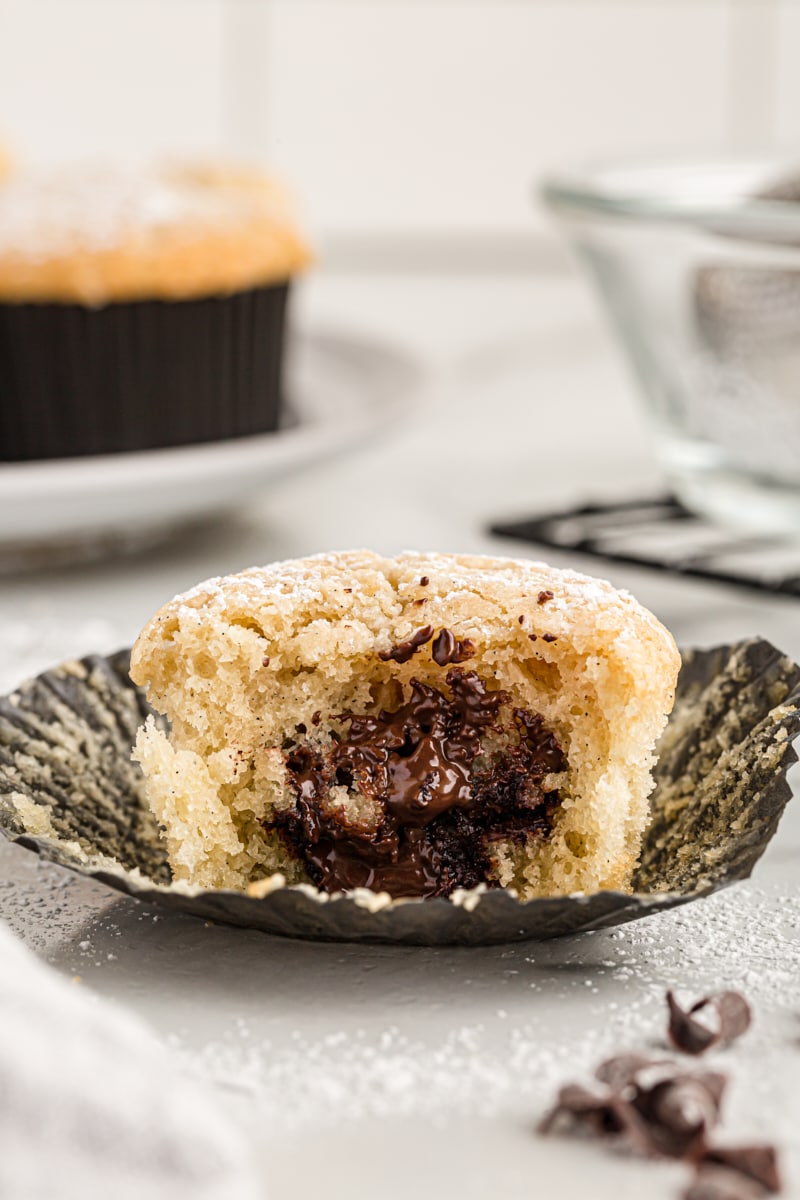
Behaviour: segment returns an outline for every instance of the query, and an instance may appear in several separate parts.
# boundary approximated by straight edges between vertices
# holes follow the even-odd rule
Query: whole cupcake
[[[279,421],[285,317],[291,280],[310,258],[285,194],[277,184],[253,172],[182,166],[135,172],[116,168],[75,169],[17,175],[0,189],[0,461],[14,461],[149,449],[257,434],[275,429]]]

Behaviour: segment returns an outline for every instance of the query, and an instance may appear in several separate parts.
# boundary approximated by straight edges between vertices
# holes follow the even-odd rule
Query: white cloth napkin
[[[142,1200],[255,1200],[260,1194],[244,1139],[218,1108],[214,1093],[184,1076],[174,1057],[137,1018],[44,965],[0,924],[0,1196],[5,1200]]]

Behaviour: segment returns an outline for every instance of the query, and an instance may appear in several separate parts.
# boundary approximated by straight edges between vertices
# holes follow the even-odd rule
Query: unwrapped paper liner
[[[0,701],[0,829],[7,837],[61,865],[142,900],[199,917],[297,938],[434,945],[477,945],[553,937],[616,925],[701,898],[748,876],[773,835],[791,793],[785,774],[797,757],[791,743],[800,730],[800,667],[763,639],[751,639],[734,645],[684,653],[674,710],[658,748],[652,812],[632,893],[608,892],[518,901],[510,891],[480,887],[445,899],[395,900],[363,890],[330,897],[307,885],[286,887],[279,876],[251,887],[250,891],[208,890],[171,882],[165,847],[145,800],[142,775],[130,756],[136,732],[150,710],[143,693],[128,677],[128,651],[67,662],[28,682]]]

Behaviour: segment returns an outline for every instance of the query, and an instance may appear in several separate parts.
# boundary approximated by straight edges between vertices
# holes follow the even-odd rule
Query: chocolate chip
[[[777,1194],[781,1189],[781,1180],[777,1160],[777,1152],[774,1146],[769,1144],[752,1144],[750,1145],[723,1147],[712,1147],[706,1150],[700,1166],[725,1168],[751,1180],[767,1191]]]
[[[782,1189],[775,1147],[768,1144],[719,1147],[709,1139],[718,1122],[727,1076],[715,1071],[687,1071],[671,1060],[651,1060],[639,1054],[620,1054],[600,1064],[595,1073],[601,1091],[571,1084],[560,1089],[557,1101],[538,1126],[542,1134],[565,1128],[623,1140],[646,1156],[678,1158],[696,1167],[695,1177],[682,1194],[682,1200],[759,1200]],[[724,992],[701,999],[685,1012],[669,991],[670,1037],[687,1053],[700,1053],[711,1045],[726,1044],[750,1026],[750,1006],[738,992]],[[713,1030],[694,1015],[709,1006],[718,1020]]]
[[[268,656],[264,656],[262,660],[262,666],[266,668],[270,665],[270,657]]]
[[[761,1200],[768,1195],[768,1189],[745,1175],[725,1167],[701,1165],[691,1183],[681,1194],[681,1200]]]
[[[634,1082],[638,1072],[644,1069],[671,1065],[670,1060],[654,1060],[642,1055],[632,1053],[616,1055],[600,1063],[595,1072],[595,1079],[609,1086],[614,1092],[621,1092]]]
[[[451,655],[455,652],[456,644],[456,639],[453,633],[449,629],[443,628],[435,638],[432,645],[432,656],[435,662],[440,666],[444,666],[450,663],[451,659]]]
[[[537,641],[537,634],[533,633],[528,635],[529,640],[533,642]]]
[[[556,642],[557,636],[550,633],[546,633],[542,635],[544,641],[548,643]]]
[[[537,602],[539,605],[543,605],[554,598],[554,593],[550,590],[543,590],[538,593]]]
[[[463,662],[474,656],[476,652],[474,642],[467,638],[460,640],[456,639],[455,635],[449,629],[443,628],[435,638],[432,647],[432,656],[435,662],[442,667]]]
[[[456,654],[452,657],[451,662],[458,664],[468,660],[476,655],[476,648],[473,639],[465,638],[457,641]]]
[[[525,621],[525,616],[521,614],[518,618],[518,622],[520,625],[524,625]]]
[[[545,1134],[559,1131],[592,1133],[599,1136],[618,1134],[624,1130],[624,1121],[619,1112],[619,1102],[615,1095],[607,1093],[600,1095],[579,1084],[567,1084],[559,1090],[556,1104],[547,1112],[538,1125],[538,1132]]]
[[[596,1094],[580,1088],[573,1093],[561,1091],[555,1108],[547,1114],[540,1127],[546,1132],[570,1116],[576,1125],[589,1126],[602,1133],[622,1133],[633,1147],[645,1155],[695,1160],[706,1149],[708,1133],[715,1127],[726,1082],[725,1076],[715,1072],[686,1072],[670,1061],[648,1059],[640,1055],[626,1054],[605,1061],[597,1068],[596,1077],[606,1090]],[[593,1107],[589,1106],[587,1095],[593,1096]]]
[[[692,1157],[704,1148],[707,1135],[717,1122],[727,1077],[717,1072],[685,1072],[673,1062],[658,1060],[649,1061],[635,1055],[625,1055],[609,1060],[597,1069],[597,1078],[610,1086],[628,1104],[626,1129],[631,1140],[641,1152],[651,1155],[681,1158]]]
[[[422,598],[418,598],[413,601],[415,606],[420,606],[424,605],[429,602],[427,596]]]
[[[669,1011],[668,1036],[676,1048],[689,1055],[699,1055],[715,1046],[727,1046],[749,1028],[752,1018],[750,1006],[742,995],[734,991],[726,991],[703,997],[686,1009],[681,1008],[672,990],[666,992]],[[711,1024],[703,1019],[700,1014],[711,1017]]]
[[[352,588],[343,588],[344,592],[348,594],[352,594]]]
[[[321,718],[321,710],[316,710],[313,714],[311,718],[311,722],[313,726],[318,726],[320,722]]]
[[[420,647],[429,641],[433,637],[434,629],[432,625],[426,625],[413,633],[410,638],[392,647],[388,650],[379,652],[379,658],[384,662],[393,660],[399,664],[409,661]]]
[[[419,580],[420,586],[425,587],[429,585],[430,581],[429,577],[427,575],[423,575]]]
[[[646,1148],[651,1153],[677,1158],[694,1158],[704,1145],[708,1134],[717,1124],[721,1099],[726,1083],[725,1075],[709,1073],[695,1075],[683,1073],[658,1083],[648,1091],[644,1090],[634,1106],[644,1118],[646,1133]]]

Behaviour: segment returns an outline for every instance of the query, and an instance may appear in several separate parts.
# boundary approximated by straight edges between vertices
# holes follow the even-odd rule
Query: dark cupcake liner
[[[297,938],[434,945],[477,945],[553,937],[616,925],[701,898],[748,876],[773,835],[791,793],[785,773],[798,758],[791,743],[800,730],[800,667],[764,640],[755,639],[711,650],[685,652],[674,711],[659,747],[651,814],[633,894],[609,892],[519,902],[510,892],[477,889],[458,898],[390,902],[366,892],[328,897],[309,887],[277,887],[259,896],[227,890],[206,890],[170,883],[170,869],[156,823],[145,803],[141,773],[130,757],[137,729],[149,711],[144,695],[128,678],[128,652],[65,663],[27,683],[0,702],[0,829],[7,837],[57,863],[145,901],[200,917]]]
[[[151,300],[109,304],[95,309],[73,304],[0,304],[0,461],[18,461],[135,451],[252,435],[276,430],[280,415],[282,362],[288,283],[218,297],[175,301]]]

